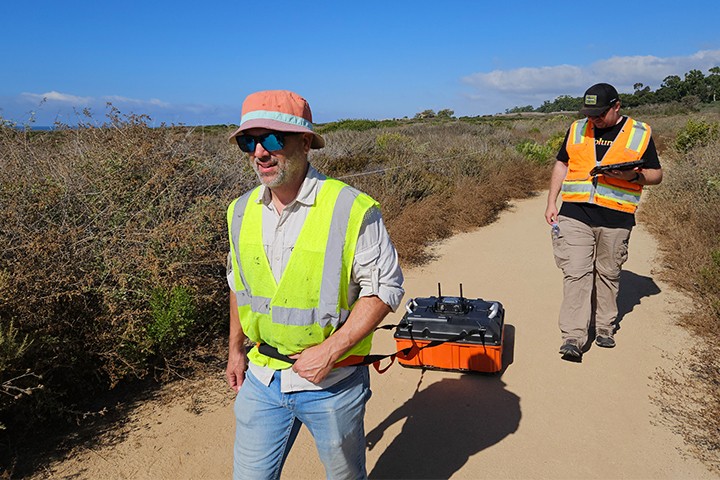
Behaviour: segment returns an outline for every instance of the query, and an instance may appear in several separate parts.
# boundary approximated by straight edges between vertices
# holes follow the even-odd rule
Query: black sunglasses
[[[283,149],[285,145],[285,137],[287,136],[300,134],[301,132],[272,132],[257,136],[245,134],[239,135],[235,137],[237,143],[242,152],[251,153],[255,151],[257,144],[262,145],[265,150],[272,153]]]
[[[588,118],[601,118],[605,116],[609,111],[611,109],[612,109],[617,102],[614,102],[604,110],[598,115],[588,115]]]
[[[595,115],[587,115],[587,117],[591,119],[596,118],[601,118],[605,116],[609,110],[610,109],[609,107],[603,111],[599,114]]]

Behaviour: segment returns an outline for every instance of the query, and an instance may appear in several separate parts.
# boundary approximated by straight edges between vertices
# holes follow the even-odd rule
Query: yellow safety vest
[[[259,187],[232,202],[228,209],[227,216],[230,238],[231,257],[239,316],[244,333],[253,342],[262,342],[274,347],[282,354],[291,355],[322,342],[343,325],[350,313],[348,291],[357,240],[366,212],[378,203],[370,197],[337,180],[328,178],[321,185],[314,204],[309,211],[280,280],[276,283],[263,246],[262,231],[262,202],[258,202],[260,191]],[[248,357],[255,364],[279,370],[291,367],[288,363],[261,354],[253,348]],[[348,351],[340,360],[350,355],[367,355],[371,349],[372,333]]]
[[[597,165],[608,165],[627,162],[641,159],[650,141],[651,130],[649,125],[634,120],[629,117],[602,159],[597,160],[594,131],[587,118],[575,121],[571,126],[566,145],[566,149],[569,156],[568,171],[561,190],[563,202],[580,202],[591,203],[628,213],[634,213],[639,203],[643,186],[623,180],[609,177],[601,174],[595,177],[590,176],[589,172]]]

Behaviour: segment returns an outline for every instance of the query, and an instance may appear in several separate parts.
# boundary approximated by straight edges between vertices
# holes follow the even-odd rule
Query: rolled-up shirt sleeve
[[[404,279],[399,263],[396,250],[391,241],[380,212],[378,208],[371,208],[366,215],[358,237],[353,265],[352,279],[359,287],[358,297],[369,296],[377,296],[394,311],[399,307],[405,291],[402,286]]]

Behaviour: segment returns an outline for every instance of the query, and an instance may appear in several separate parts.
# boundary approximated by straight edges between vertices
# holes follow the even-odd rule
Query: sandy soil
[[[658,367],[670,368],[675,354],[687,343],[687,335],[672,323],[673,315],[688,301],[657,279],[656,243],[641,225],[631,236],[630,257],[623,273],[619,303],[621,320],[615,349],[590,348],[580,363],[563,362],[557,352],[560,342],[556,319],[561,296],[561,275],[552,258],[548,228],[543,219],[545,195],[517,202],[496,223],[471,233],[458,235],[436,247],[437,261],[406,272],[406,298],[435,295],[440,281],[445,295],[456,295],[461,282],[465,296],[501,301],[506,309],[508,367],[499,375],[484,375],[407,369],[396,364],[383,375],[371,374],[373,394],[366,417],[369,478],[544,479],[552,478],[685,479],[717,478],[698,462],[685,456],[682,440],[658,423],[658,410],[651,401],[656,388],[653,377]],[[191,390],[170,389],[161,401],[143,404],[119,433],[123,440],[81,451],[60,463],[45,466],[42,476],[57,478],[120,479],[219,479],[231,477],[233,433],[232,395],[218,375],[193,385]],[[325,477],[310,436],[304,429],[286,463],[282,479],[317,479]],[[376,334],[374,353],[394,352],[395,343],[389,330]],[[398,323],[403,312],[388,317],[387,323]]]

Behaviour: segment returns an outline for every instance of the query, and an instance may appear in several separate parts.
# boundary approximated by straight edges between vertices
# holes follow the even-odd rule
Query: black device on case
[[[644,165],[644,159],[633,161],[613,164],[601,165],[595,166],[590,172],[590,176],[595,176],[611,170],[630,170]]]

